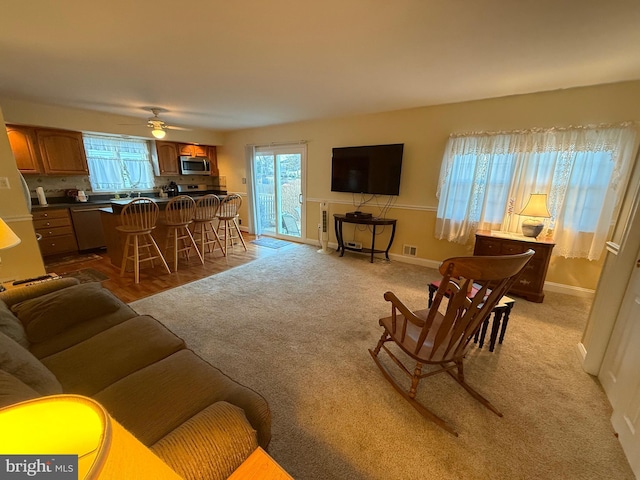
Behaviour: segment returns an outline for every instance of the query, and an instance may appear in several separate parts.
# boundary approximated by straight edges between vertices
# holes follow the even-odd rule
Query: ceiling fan
[[[161,139],[166,136],[166,129],[178,130],[182,130],[186,131],[191,129],[166,124],[163,120],[159,118],[159,114],[163,112],[167,112],[169,110],[159,107],[143,107],[143,109],[151,112],[153,116],[148,118],[146,125],[153,130],[151,132],[155,138]]]

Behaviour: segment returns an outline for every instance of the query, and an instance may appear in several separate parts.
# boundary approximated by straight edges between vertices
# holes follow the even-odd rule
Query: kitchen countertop
[[[92,199],[90,196],[88,202],[71,202],[65,197],[52,197],[47,205],[40,205],[37,203],[37,199],[32,199],[32,211],[39,211],[49,209],[58,209],[84,207],[110,207],[112,204],[118,206],[122,207],[137,197],[115,199],[109,198],[98,198]],[[222,196],[226,195],[226,192],[218,191],[213,192],[209,191],[203,191],[199,192],[191,192],[189,196],[196,197],[210,193],[214,193]],[[159,204],[165,204],[174,197],[168,197],[164,198],[158,197],[149,197]]]

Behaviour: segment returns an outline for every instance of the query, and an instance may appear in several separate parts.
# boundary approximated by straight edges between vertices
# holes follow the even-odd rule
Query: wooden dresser
[[[508,293],[516,295],[531,301],[541,303],[544,298],[543,288],[552,252],[555,245],[553,242],[526,237],[513,235],[481,231],[476,233],[476,238],[474,250],[474,255],[503,255],[523,253],[532,248],[536,253],[521,273]]]
[[[68,208],[47,208],[49,209],[33,211],[33,220],[35,232],[43,237],[39,241],[40,250],[43,257],[50,255],[72,252],[77,252],[78,250],[74,229]]]

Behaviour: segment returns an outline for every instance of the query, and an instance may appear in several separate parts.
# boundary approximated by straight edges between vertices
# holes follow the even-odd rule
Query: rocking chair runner
[[[521,255],[457,257],[444,260],[439,269],[443,276],[430,309],[411,311],[391,292],[385,292],[384,299],[392,303],[392,316],[378,320],[384,331],[375,349],[369,351],[384,376],[401,395],[421,414],[449,432],[458,436],[453,427],[426,408],[415,399],[419,380],[445,371],[465,388],[473,397],[499,416],[503,415],[487,400],[466,383],[463,372],[463,359],[475,334],[497,303],[507,292],[519,273],[529,261],[535,252],[531,250]],[[378,357],[381,350],[385,351],[393,361],[412,381],[407,391],[396,382],[383,365]],[[407,355],[416,362],[412,371],[386,346],[386,342],[393,342]],[[471,299],[468,295],[474,282],[481,287]],[[434,371],[422,373],[424,364],[440,366]],[[446,306],[441,302],[448,297]]]

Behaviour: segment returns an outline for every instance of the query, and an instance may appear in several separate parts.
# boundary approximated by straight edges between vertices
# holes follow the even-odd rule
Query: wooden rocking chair
[[[487,400],[466,383],[463,372],[463,360],[475,334],[496,304],[507,292],[519,273],[535,253],[531,250],[521,255],[457,257],[444,260],[438,269],[443,276],[430,309],[411,311],[391,292],[385,292],[384,299],[392,303],[391,316],[378,320],[384,331],[374,350],[368,350],[385,377],[402,396],[421,414],[449,432],[458,436],[453,427],[430,411],[415,399],[419,380],[445,371],[468,391],[473,397],[499,416],[503,415]],[[382,364],[378,356],[381,350],[385,351],[393,361],[412,380],[408,391],[398,384]],[[416,363],[411,371],[387,348],[386,342],[393,342]],[[436,370],[422,374],[424,364],[439,366]],[[474,283],[479,287],[474,297],[468,296]]]

